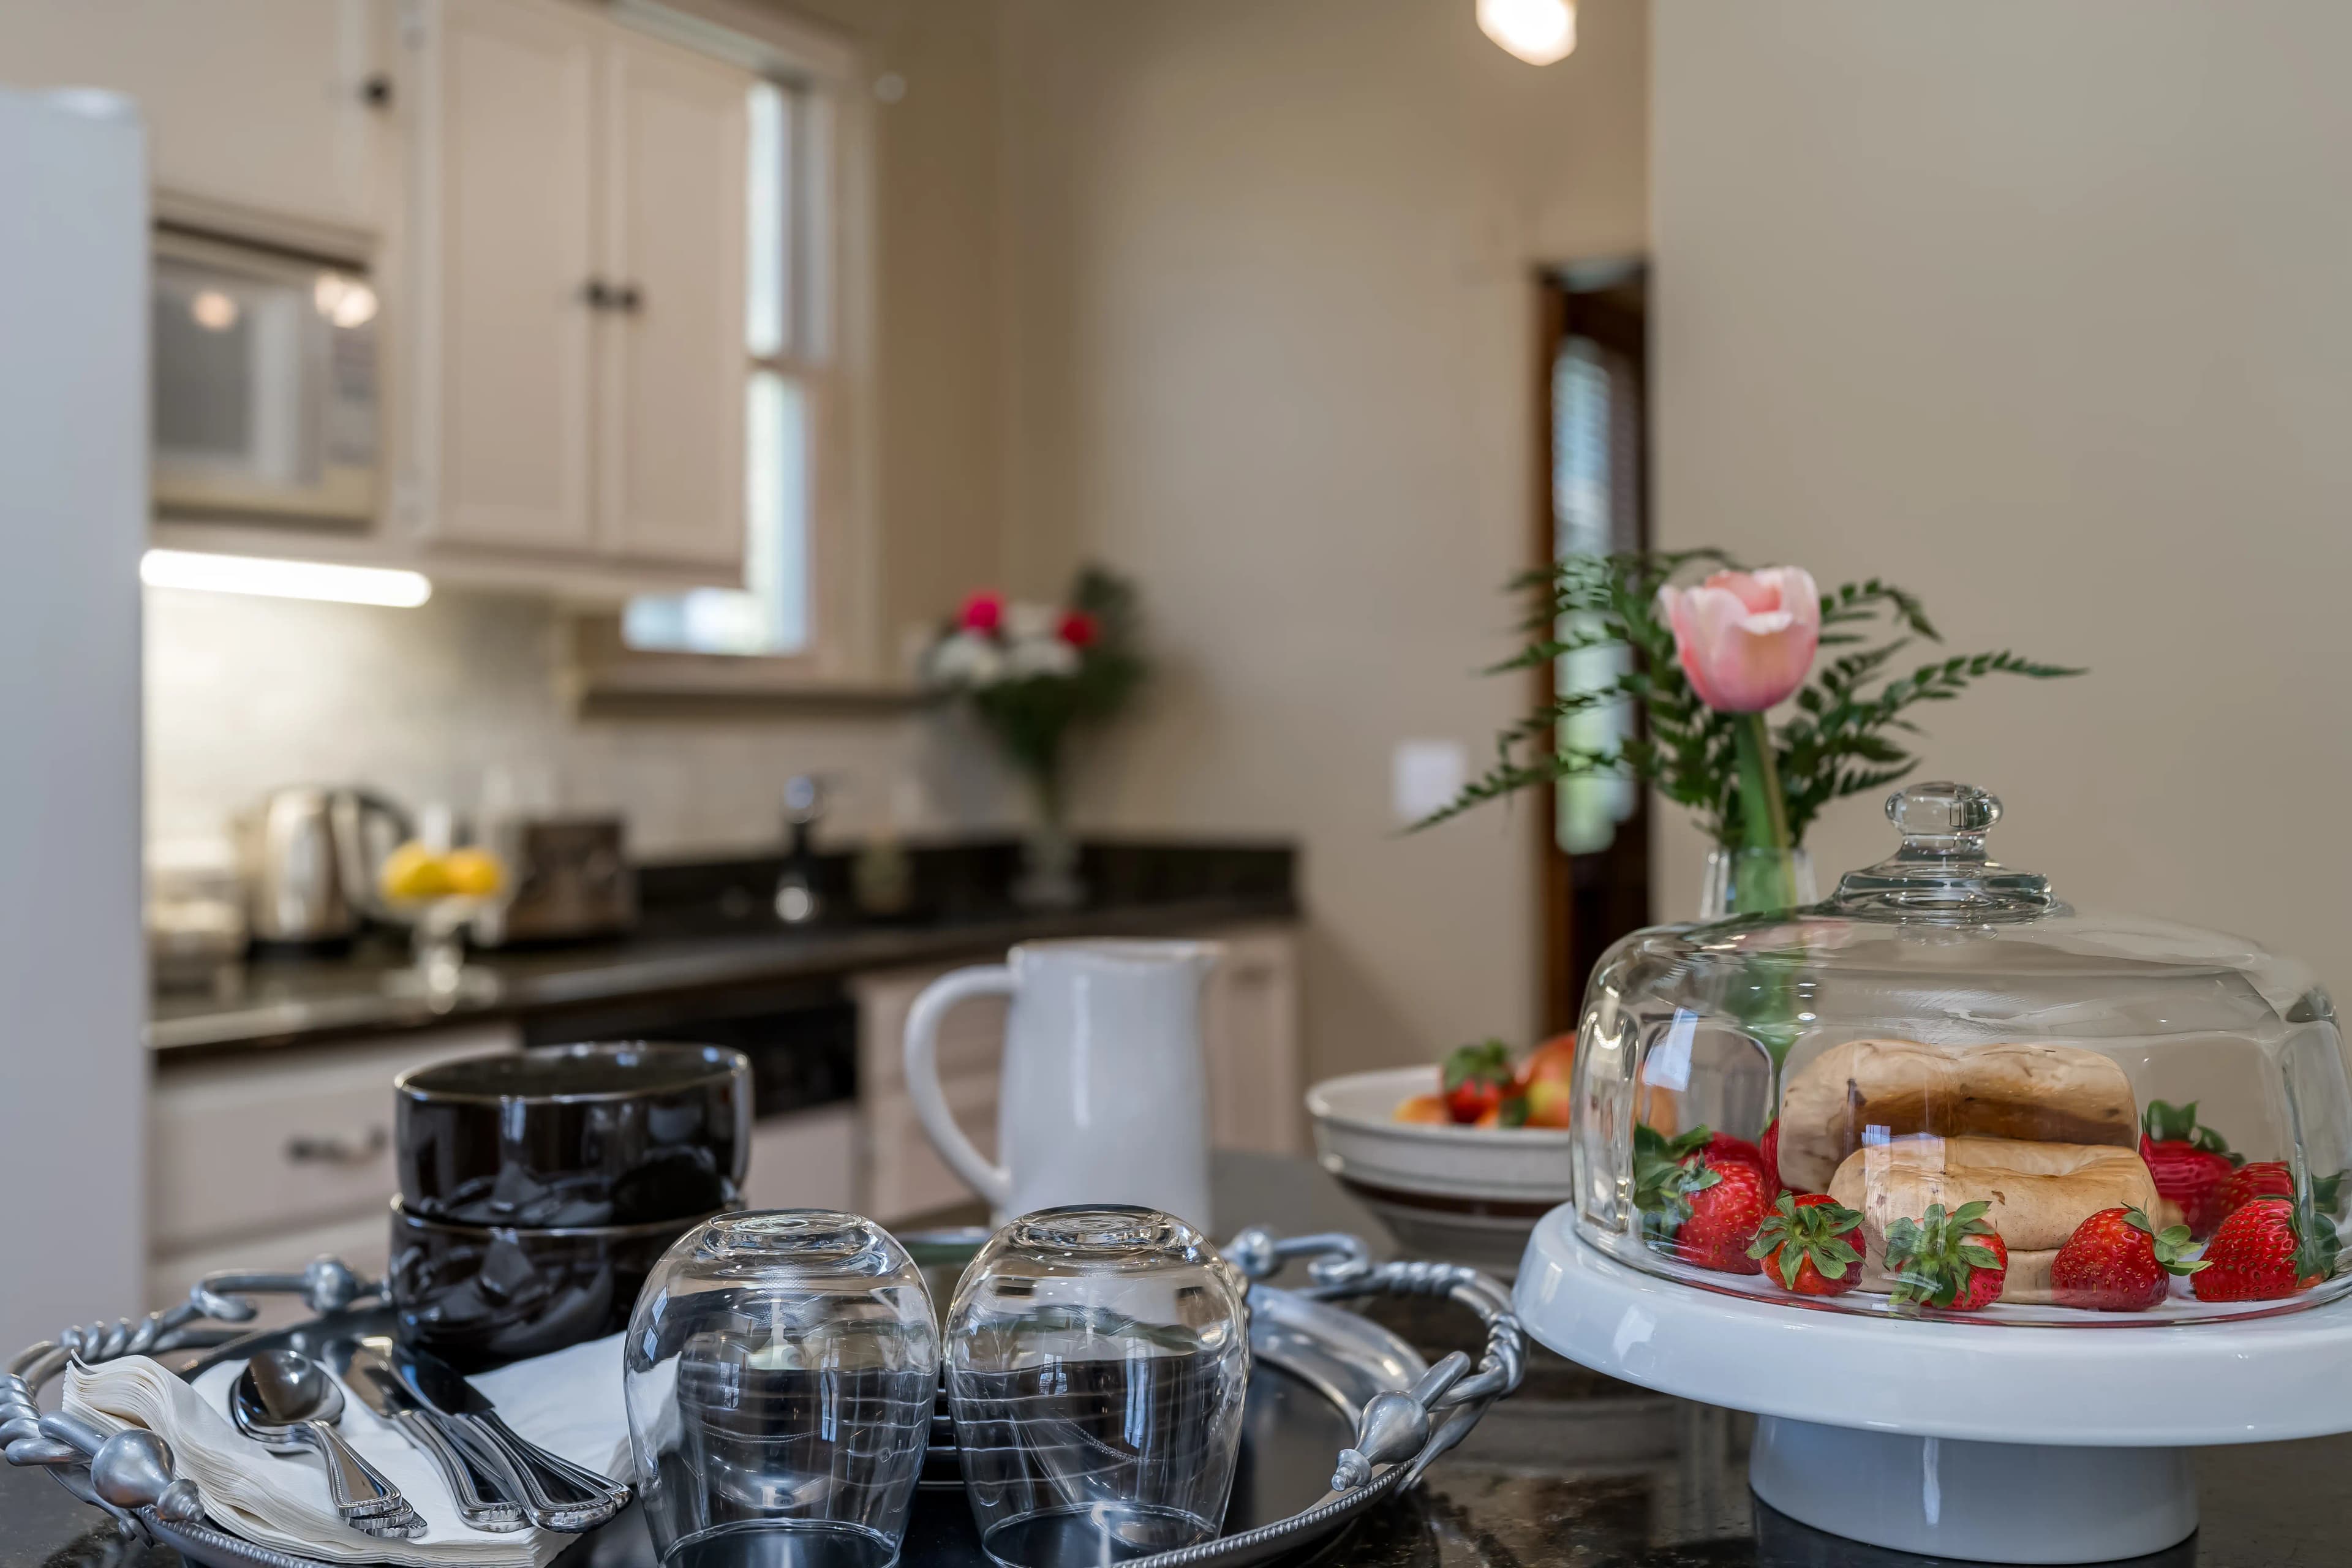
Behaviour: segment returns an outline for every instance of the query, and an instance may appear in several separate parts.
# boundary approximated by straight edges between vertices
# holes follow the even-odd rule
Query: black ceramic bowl
[[[742,1053],[718,1047],[637,1043],[606,1043],[545,1047],[464,1058],[410,1071],[396,1079],[396,1154],[401,1197],[410,1215],[470,1225],[560,1228],[638,1225],[685,1218],[739,1206],[740,1187],[749,1156],[752,1106],[751,1067]]]
[[[390,1289],[401,1337],[469,1372],[557,1350],[625,1330],[644,1281],[669,1246],[709,1216],[702,1215],[631,1226],[535,1229],[462,1225],[414,1215],[395,1198],[391,1217]]]

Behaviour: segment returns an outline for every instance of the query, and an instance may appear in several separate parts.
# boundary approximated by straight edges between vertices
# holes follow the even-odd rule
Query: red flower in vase
[[[1084,611],[1071,610],[1062,615],[1056,628],[1058,638],[1075,648],[1084,649],[1091,646],[1097,640],[1099,629],[1095,616]]]
[[[1003,617],[1005,601],[1002,594],[992,590],[982,590],[972,594],[966,600],[960,613],[959,623],[963,629],[984,634],[993,634],[1000,629]]]

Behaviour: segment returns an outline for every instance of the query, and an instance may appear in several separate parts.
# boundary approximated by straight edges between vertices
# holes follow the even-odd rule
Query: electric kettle
[[[385,914],[376,886],[377,870],[391,850],[415,835],[409,814],[383,796],[360,788],[304,785],[274,790],[238,823],[241,858],[249,903],[249,927],[252,939],[262,942],[321,943],[347,939],[358,930],[363,917]]]

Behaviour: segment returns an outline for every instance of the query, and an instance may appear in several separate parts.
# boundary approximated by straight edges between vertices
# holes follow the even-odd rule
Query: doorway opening
[[[1636,552],[1649,547],[1648,268],[1642,260],[1613,260],[1566,266],[1539,279],[1540,472],[1530,564],[1542,568],[1569,553]],[[1651,908],[1648,792],[1636,779],[1583,778],[1558,782],[1538,811],[1542,933],[1540,1015],[1546,1036],[1576,1030],[1588,978],[1610,944],[1649,921]],[[1607,683],[1622,671],[1624,650],[1597,647],[1569,655],[1536,671],[1539,703],[1549,705],[1559,692]],[[1636,734],[1642,715],[1628,702],[1561,721],[1561,740],[1590,749]]]

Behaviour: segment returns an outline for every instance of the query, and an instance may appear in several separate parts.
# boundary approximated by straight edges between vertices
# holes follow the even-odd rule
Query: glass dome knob
[[[2003,813],[2000,800],[1989,793],[1960,782],[1931,782],[1910,786],[1888,797],[1885,812],[1904,837],[1895,855],[1874,866],[1847,874],[1827,906],[1843,912],[1891,914],[1906,920],[1952,921],[1963,923],[2032,918],[2064,910],[2042,876],[2006,868],[1987,857],[1984,837]]]
[[[1913,785],[1888,796],[1885,810],[1889,819],[1907,838],[1980,836],[1998,822],[2003,810],[1998,797],[1966,784],[1933,782]]]

